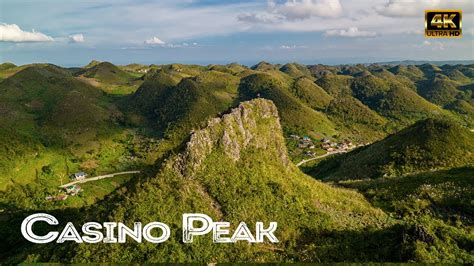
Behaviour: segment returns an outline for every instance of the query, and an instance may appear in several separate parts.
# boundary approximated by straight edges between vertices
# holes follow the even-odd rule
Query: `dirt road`
[[[140,171],[124,171],[126,172],[121,172],[104,175],[97,176],[89,178],[81,179],[83,180],[77,180],[58,187],[63,188],[80,183],[84,183],[97,180],[113,177],[118,175],[135,174],[140,173]]]

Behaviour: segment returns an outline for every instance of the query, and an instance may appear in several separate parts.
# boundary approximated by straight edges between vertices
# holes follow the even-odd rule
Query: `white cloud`
[[[290,45],[282,45],[278,48],[286,50],[288,50],[300,49],[309,48],[306,46]]]
[[[178,43],[167,43],[163,41],[159,38],[155,36],[150,39],[146,40],[144,43],[151,46],[157,46],[169,48],[178,48],[195,47],[199,44],[195,42],[190,43],[186,42]]]
[[[50,42],[55,40],[51,37],[39,32],[35,32],[35,29],[30,32],[21,30],[19,26],[15,24],[11,24],[1,23],[0,26],[0,41],[7,42]]]
[[[156,45],[163,45],[166,43],[157,37],[155,36],[153,37],[152,38],[145,41],[145,44]]]
[[[277,22],[280,18],[281,17],[274,15],[276,14],[260,13],[242,13],[237,16],[237,20],[242,22],[253,23],[273,23]]]
[[[418,48],[423,47],[429,47],[434,51],[441,51],[445,50],[445,45],[439,41],[433,42],[426,40],[424,40],[422,46],[418,46]]]
[[[332,18],[340,16],[342,13],[342,7],[339,0],[288,0],[284,3],[278,3],[273,0],[267,0],[267,10],[262,12],[246,13],[239,14],[237,17],[238,21],[250,23],[255,23],[269,24],[279,22],[288,21],[305,20],[314,17]]]
[[[74,43],[81,43],[85,42],[85,38],[84,38],[83,34],[74,34],[69,36],[69,42]]]
[[[330,36],[349,37],[372,37],[377,36],[375,32],[366,31],[362,31],[360,30],[356,27],[351,27],[346,30],[344,29],[335,30],[337,29],[332,30],[328,30],[325,32],[325,36]]]
[[[340,16],[342,12],[342,8],[341,4],[339,0],[288,0],[283,4],[279,4],[272,0],[268,0],[268,8],[271,13],[274,13],[282,16],[288,20],[296,20],[307,19],[313,17],[336,17]]]
[[[385,16],[394,17],[410,17],[423,16],[424,10],[431,9],[460,9],[467,13],[473,12],[474,6],[471,0],[451,0],[447,1],[443,0],[388,0],[388,2],[384,4],[375,6],[375,10],[380,14]]]
[[[177,44],[170,43],[161,45],[164,47],[173,48],[183,48],[196,46],[199,45],[195,42],[191,43],[192,44],[184,42],[183,43]]]

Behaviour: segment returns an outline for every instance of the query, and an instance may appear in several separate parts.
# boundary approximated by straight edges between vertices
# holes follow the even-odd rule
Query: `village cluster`
[[[291,138],[298,141],[298,148],[302,149],[306,149],[313,150],[319,147],[324,150],[331,153],[346,152],[356,147],[352,142],[348,140],[344,140],[341,142],[334,142],[327,138],[323,138],[319,143],[314,143],[312,139],[307,136],[301,137],[297,135],[290,135],[290,139]],[[312,151],[306,151],[304,155],[311,157],[315,157],[316,153]]]
[[[58,194],[59,195],[54,196],[50,195],[45,198],[48,201],[62,201],[66,200],[69,196],[75,196],[79,194],[82,190],[82,189],[79,185],[73,184],[73,185],[62,187],[61,188]],[[85,179],[87,176],[87,174],[83,172],[79,172],[71,175],[70,178],[72,181]]]

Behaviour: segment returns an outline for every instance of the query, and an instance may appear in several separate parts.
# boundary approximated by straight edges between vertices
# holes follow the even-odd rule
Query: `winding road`
[[[340,150],[329,152],[328,152],[325,154],[318,156],[307,159],[305,159],[296,164],[298,167],[302,165],[303,164],[307,163],[307,162],[319,159],[332,155],[336,154],[345,153],[349,152],[359,147],[366,146],[364,145],[358,145],[353,148],[349,150]]]
[[[84,183],[97,180],[113,177],[118,175],[135,174],[140,173],[140,171],[124,171],[126,172],[121,172],[104,175],[97,176],[80,180],[76,180],[72,182],[59,186],[59,188],[63,188],[76,184],[80,183]]]
[[[307,163],[307,162],[319,159],[332,155],[340,153],[344,153],[348,151],[334,151],[332,152],[328,152],[325,154],[318,156],[307,159],[305,159],[296,164],[296,166],[301,166],[303,164]]]

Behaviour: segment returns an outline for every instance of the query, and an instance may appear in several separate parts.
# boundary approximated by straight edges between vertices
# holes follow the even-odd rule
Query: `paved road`
[[[77,180],[58,187],[63,188],[80,183],[84,183],[97,180],[113,177],[118,175],[135,174],[140,173],[140,171],[124,171],[126,172],[121,172],[104,175],[96,176],[97,177],[86,178],[81,180]]]

